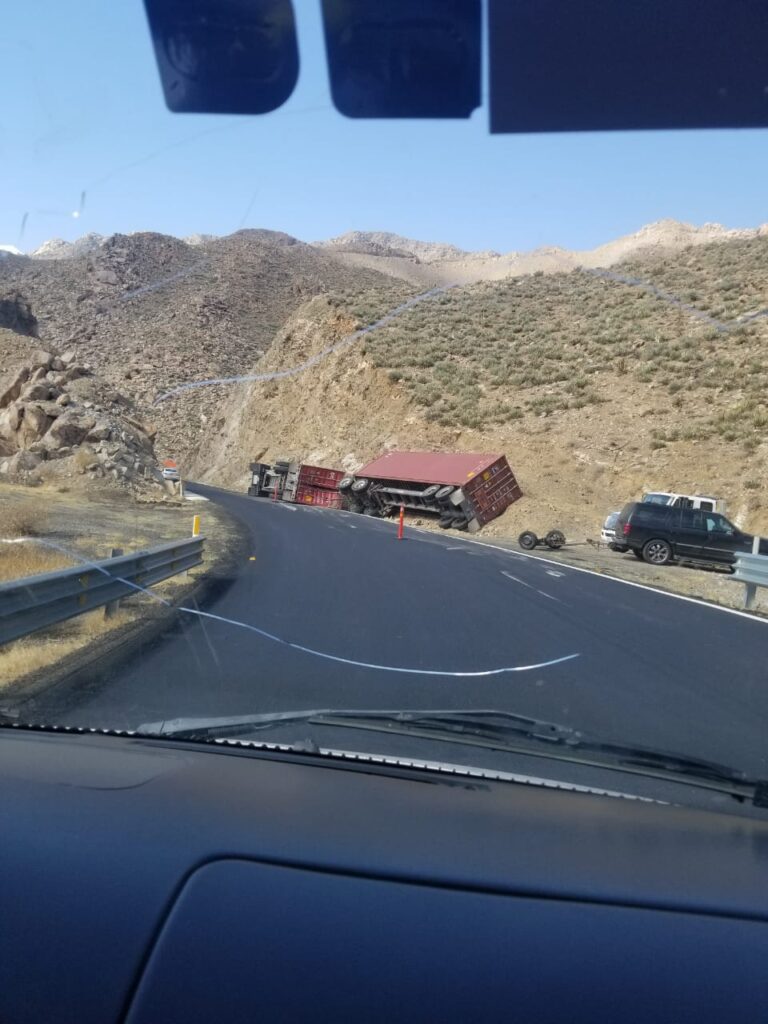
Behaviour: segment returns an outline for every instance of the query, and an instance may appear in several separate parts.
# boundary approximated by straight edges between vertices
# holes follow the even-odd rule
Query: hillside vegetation
[[[768,426],[766,399],[768,376],[766,319],[757,318],[739,324],[739,318],[768,307],[768,238],[688,249],[673,258],[639,260],[614,267],[615,274],[644,280],[690,303],[694,310],[685,309],[641,287],[603,278],[583,269],[551,276],[537,275],[452,289],[407,311],[393,323],[371,334],[365,345],[376,365],[388,370],[391,381],[402,382],[429,419],[444,425],[485,428],[534,417],[548,417],[608,402],[618,380],[642,398],[648,384],[655,385],[657,427],[651,443],[656,447],[679,440],[718,436],[755,448]],[[698,319],[695,309],[722,323],[722,327]]]

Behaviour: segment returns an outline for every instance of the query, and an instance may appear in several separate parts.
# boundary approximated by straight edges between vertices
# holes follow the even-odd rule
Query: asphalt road
[[[180,613],[176,627],[122,663],[55,695],[45,719],[79,726],[125,728],[160,719],[247,714],[301,708],[498,708],[568,724],[606,740],[641,744],[720,761],[764,777],[768,769],[768,623],[523,555],[473,543],[452,532],[438,534],[406,529],[406,539],[399,543],[394,524],[333,511],[276,504],[199,486],[197,491],[220,504],[245,525],[250,544],[230,584],[201,609],[213,618]],[[455,674],[485,672],[502,668],[518,669],[485,676]]]

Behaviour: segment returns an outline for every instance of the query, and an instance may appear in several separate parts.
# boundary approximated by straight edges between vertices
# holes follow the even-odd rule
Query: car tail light
[[[630,533],[631,529],[631,523],[627,522],[623,524],[623,535],[627,537]]]

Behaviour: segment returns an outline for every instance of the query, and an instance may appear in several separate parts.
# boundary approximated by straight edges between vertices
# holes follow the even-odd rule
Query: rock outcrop
[[[20,351],[18,337],[0,329],[0,480],[17,480],[31,482],[68,478],[147,490],[163,487],[154,449],[154,428],[143,421],[130,400],[96,377],[90,366],[79,363],[72,351],[61,354],[42,347],[37,342]]]

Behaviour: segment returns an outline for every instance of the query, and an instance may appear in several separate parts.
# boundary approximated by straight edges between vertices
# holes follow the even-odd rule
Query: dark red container
[[[298,480],[298,487],[321,488],[336,491],[339,483],[345,474],[342,470],[331,469],[302,464],[299,469]]]
[[[490,465],[483,469],[464,484],[462,488],[467,499],[474,511],[478,525],[482,526],[499,515],[511,504],[522,496],[522,491],[504,455],[500,457]]]
[[[498,454],[407,452],[390,451],[356,471],[357,478],[365,478],[448,485],[464,485],[478,474],[487,470],[495,463],[501,460],[506,463],[506,457]]]
[[[470,531],[475,531],[500,514],[523,494],[505,456],[501,454],[418,452],[392,452],[386,453],[357,471],[356,477],[381,482],[385,485],[451,485],[460,487],[464,496]]]
[[[342,506],[342,495],[336,490],[331,490],[327,488],[310,486],[300,484],[297,488],[296,495],[294,500],[296,504],[311,505],[317,507],[335,508],[340,509]]]

